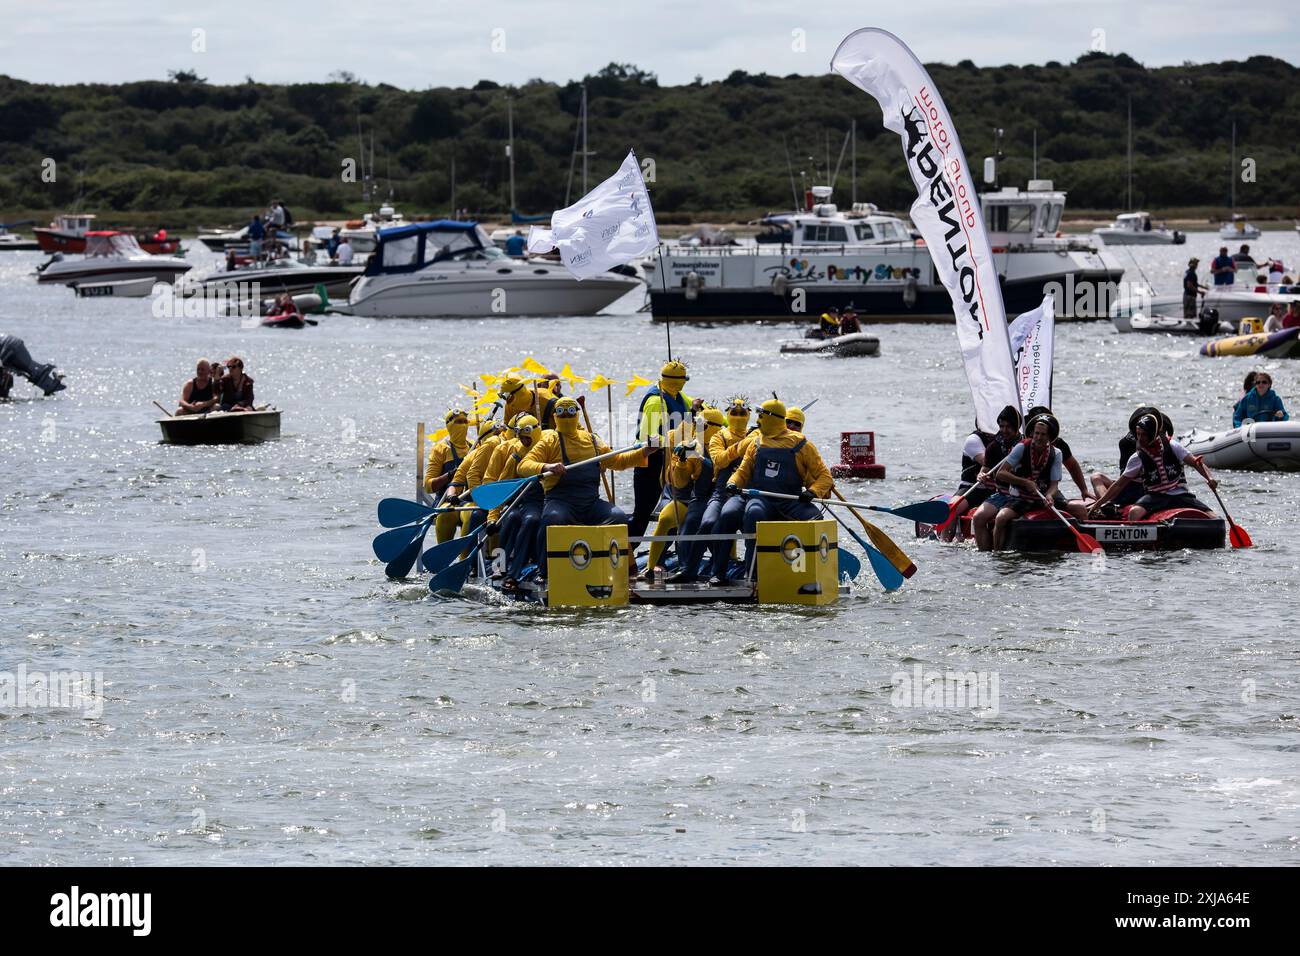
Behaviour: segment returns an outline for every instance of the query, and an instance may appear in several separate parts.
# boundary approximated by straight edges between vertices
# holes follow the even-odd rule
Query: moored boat
[[[1195,430],[1179,441],[1191,453],[1203,457],[1206,465],[1215,469],[1262,471],[1300,471],[1300,422],[1287,421],[1283,422],[1256,422],[1217,432]]]
[[[92,214],[65,214],[59,216],[47,227],[34,227],[33,232],[40,249],[48,253],[81,253],[87,250],[87,237],[97,233],[91,228],[96,217]],[[143,251],[156,255],[171,255],[181,252],[181,241],[177,238],[169,238],[165,229],[161,229],[154,233],[138,233],[133,236]]]
[[[1112,316],[1112,321],[1117,330],[1122,333],[1140,332],[1161,333],[1180,335],[1205,335],[1230,333],[1234,331],[1234,327],[1218,317],[1216,312],[1206,309],[1200,318],[1185,318],[1179,315],[1146,314],[1142,312],[1125,313]]]
[[[149,296],[157,282],[153,276],[126,279],[104,282],[80,282],[73,286],[77,297],[90,298],[97,297],[140,298]]]
[[[1110,226],[1094,228],[1091,232],[1104,241],[1107,246],[1129,245],[1183,244],[1187,237],[1181,232],[1153,224],[1149,213],[1138,212],[1120,214]]]
[[[281,411],[270,408],[244,412],[212,412],[207,414],[173,416],[157,420],[162,432],[162,443],[182,445],[251,444],[279,439]]]
[[[808,338],[783,342],[779,351],[787,353],[820,354],[838,356],[871,356],[879,354],[880,344],[876,336],[860,332],[823,338]]]
[[[171,283],[193,267],[190,263],[174,256],[156,255],[145,252],[130,234],[112,231],[94,231],[86,234],[85,256],[81,258],[65,258],[59,253],[37,268],[38,283],[74,286],[86,284],[108,283],[131,279],[148,279],[156,282]]]

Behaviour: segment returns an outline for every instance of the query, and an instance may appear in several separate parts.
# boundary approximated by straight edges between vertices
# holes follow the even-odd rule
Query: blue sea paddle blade
[[[885,555],[867,543],[865,548],[868,559],[878,579],[886,591],[896,591],[903,586],[905,579],[903,575],[888,559]]]
[[[422,527],[419,533],[401,553],[386,565],[385,572],[389,578],[402,579],[407,576],[419,557],[424,538],[433,522],[427,522]]]
[[[458,536],[431,547],[424,552],[420,563],[426,572],[437,574],[454,562],[461,553],[470,546],[469,536]]]
[[[429,581],[429,588],[434,594],[448,592],[457,595],[463,589],[474,566],[475,558],[482,544],[482,537],[464,559],[459,560],[436,573]]]
[[[481,485],[471,491],[469,496],[479,508],[490,511],[500,506],[509,499],[517,492],[532,482],[540,480],[541,474],[524,478],[500,481]]]
[[[855,579],[861,571],[861,564],[857,557],[843,547],[837,547],[840,575],[847,574],[850,579]]]
[[[378,520],[381,526],[387,528],[396,528],[419,521],[427,517],[432,513],[433,509],[418,503],[396,498],[385,498],[378,503]]]
[[[375,556],[381,561],[387,563],[397,558],[416,537],[423,534],[426,529],[420,524],[402,526],[389,531],[382,532],[373,539],[372,546]]]
[[[909,520],[931,525],[939,525],[946,521],[949,515],[949,507],[947,503],[942,501],[929,501],[892,508],[871,506],[870,510],[891,514]]]

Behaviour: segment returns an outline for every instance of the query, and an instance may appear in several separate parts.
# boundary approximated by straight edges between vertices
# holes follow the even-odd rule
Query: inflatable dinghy
[[[1300,358],[1300,327],[1293,327],[1270,333],[1264,332],[1245,335],[1239,335],[1213,340],[1204,344],[1199,351],[1202,356],[1256,356],[1272,358]]]
[[[1262,471],[1300,471],[1300,421],[1280,422],[1257,422],[1215,433],[1196,431],[1179,440],[1190,453],[1203,456],[1206,465],[1214,469]]]
[[[880,345],[879,340],[875,335],[859,332],[825,338],[810,338],[782,343],[780,349],[781,353],[799,353],[832,355],[845,357],[852,356],[869,356],[878,354]]]

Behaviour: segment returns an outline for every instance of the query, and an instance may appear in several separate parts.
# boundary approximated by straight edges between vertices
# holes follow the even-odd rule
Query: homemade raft
[[[1074,527],[1092,536],[1105,550],[1136,550],[1220,549],[1225,547],[1227,525],[1219,516],[1192,508],[1178,508],[1155,512],[1140,521],[1091,519],[1083,522],[1070,521]],[[1075,537],[1059,518],[1047,510],[1038,510],[1011,521],[1005,550],[1036,553],[1051,552],[1073,552],[1077,550]],[[969,512],[960,518],[962,539],[973,539],[972,516]],[[935,527],[917,522],[916,537],[923,538],[934,537]],[[947,500],[952,496],[942,496],[939,500]]]

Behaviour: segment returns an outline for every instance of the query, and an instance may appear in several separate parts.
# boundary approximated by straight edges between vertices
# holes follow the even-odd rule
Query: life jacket
[[[792,448],[778,448],[760,445],[757,450],[750,482],[750,487],[757,490],[796,495],[803,491],[803,480],[799,473],[797,465],[797,454],[807,443],[807,438],[803,438]]]
[[[668,417],[666,432],[679,425],[685,420],[687,412],[687,405],[683,395],[680,391],[675,397],[662,392],[657,384],[647,389],[638,409],[638,433],[644,424],[646,406],[652,399],[657,398],[661,403],[664,415]]]
[[[1019,464],[1013,471],[1016,476],[1033,480],[1041,492],[1045,493],[1050,483],[1051,466],[1058,450],[1049,442],[1041,459],[1036,459],[1036,453],[1032,446],[1032,439],[1025,439],[1020,443],[1024,449],[1023,455]],[[1013,492],[1022,492],[1017,488],[1013,488]]]
[[[1014,445],[1014,441],[1009,445],[1004,443],[999,433],[991,434],[980,432],[974,432],[984,443],[984,453],[985,461],[982,469],[991,472],[1006,456]],[[981,469],[981,465],[973,458],[963,454],[962,462],[961,482],[965,484],[974,484]]]
[[[1147,492],[1169,493],[1182,487],[1184,483],[1184,468],[1167,441],[1161,439],[1161,452],[1158,458],[1153,456],[1140,446],[1136,450],[1142,466],[1142,475],[1140,481]]]
[[[572,473],[567,471],[546,494],[547,499],[562,502],[579,509],[588,508],[598,499],[600,491],[600,467],[591,466]],[[567,467],[573,464],[567,453],[564,436],[556,432],[559,441],[562,461]]]

